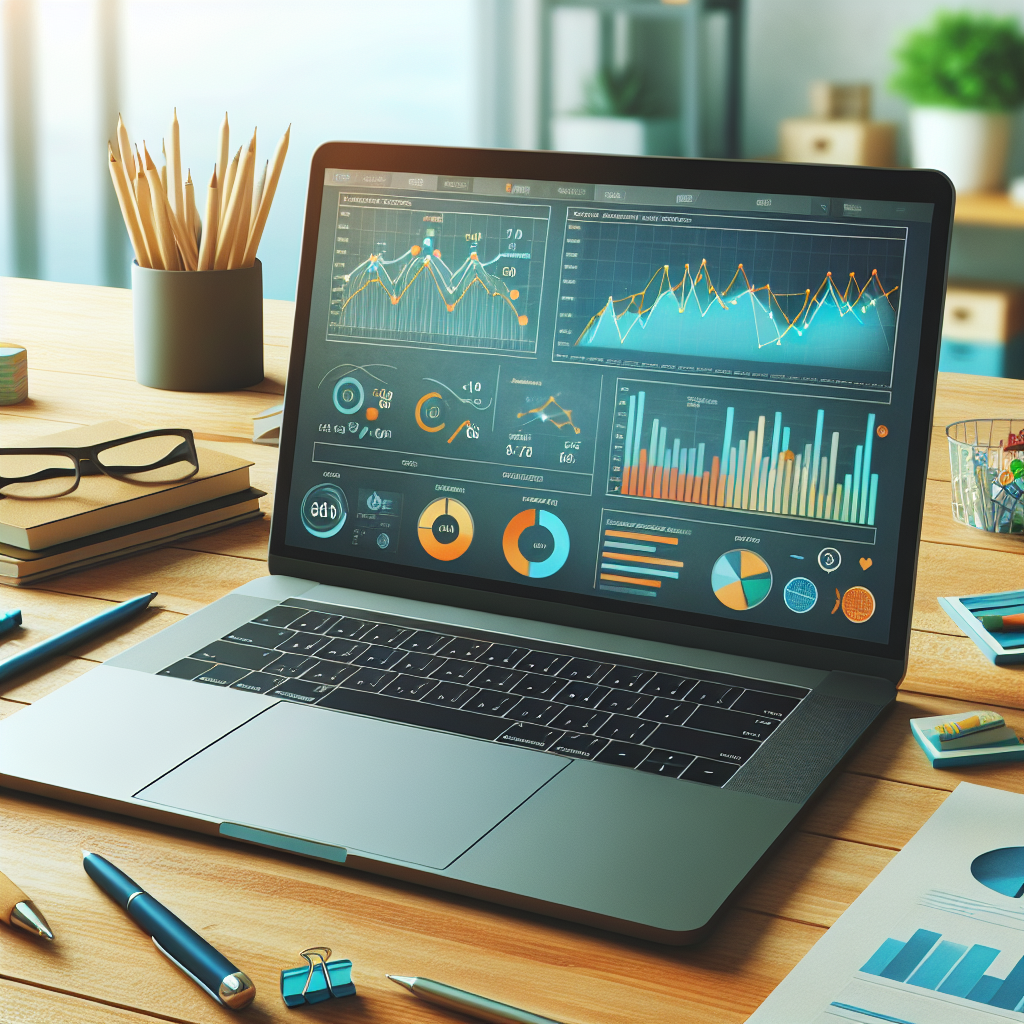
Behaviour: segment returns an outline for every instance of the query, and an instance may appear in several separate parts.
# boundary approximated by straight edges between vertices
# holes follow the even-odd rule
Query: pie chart
[[[546,578],[557,572],[566,562],[570,548],[570,539],[567,529],[559,518],[545,509],[528,509],[519,513],[509,521],[503,535],[503,552],[508,563],[515,572],[531,578]],[[544,540],[535,540],[532,550],[534,558],[527,558],[521,550],[520,540],[527,530],[535,530],[539,527]]]
[[[417,525],[417,536],[421,545],[428,555],[440,561],[450,561],[458,558],[470,547],[474,533],[474,525],[471,513],[463,503],[451,498],[440,498],[427,505],[421,513]]]
[[[1013,847],[993,850],[978,856],[971,865],[971,872],[975,879],[990,889],[1005,896],[1017,899],[1024,897],[1024,847]]]
[[[735,611],[746,611],[762,603],[769,594],[772,584],[772,570],[760,555],[746,549],[734,549],[720,556],[712,569],[711,582],[715,595],[722,604]]]

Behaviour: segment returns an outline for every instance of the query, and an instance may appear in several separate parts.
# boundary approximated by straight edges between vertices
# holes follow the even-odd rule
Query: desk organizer
[[[950,458],[953,516],[960,523],[989,532],[1019,534],[1024,533],[1024,419],[964,420],[950,425],[946,429]]]

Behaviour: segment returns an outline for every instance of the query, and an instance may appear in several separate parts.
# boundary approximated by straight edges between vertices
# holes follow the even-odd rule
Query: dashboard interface
[[[667,619],[703,616],[776,630],[888,643],[931,222],[932,205],[821,197],[498,179],[334,168],[326,170],[285,539],[312,560],[578,603]]]

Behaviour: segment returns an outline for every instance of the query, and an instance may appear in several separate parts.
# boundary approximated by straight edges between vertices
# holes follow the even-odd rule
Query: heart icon
[[[873,563],[871,558],[860,557],[859,562],[862,569],[866,571]]]

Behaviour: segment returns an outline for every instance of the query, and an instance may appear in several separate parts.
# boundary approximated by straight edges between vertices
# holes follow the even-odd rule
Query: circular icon
[[[855,586],[846,591],[842,598],[841,605],[843,613],[851,622],[860,623],[868,621],[874,615],[876,604],[873,594],[866,588],[861,586]]]
[[[390,538],[388,534],[384,533],[379,533],[376,539],[376,544],[381,550],[385,550],[390,545]]]
[[[881,424],[876,427],[876,433],[879,438],[884,438],[888,435],[889,431],[886,425]]]
[[[444,561],[450,561],[458,558],[468,549],[473,539],[474,529],[473,519],[467,507],[459,501],[449,498],[440,498],[427,505],[419,516],[417,534],[421,547],[433,558]]]
[[[711,582],[714,593],[721,603],[733,610],[744,611],[757,606],[765,600],[772,586],[772,573],[767,563],[757,553],[744,549],[735,549],[720,556],[712,569]]]
[[[547,578],[560,570],[567,560],[570,548],[569,534],[561,520],[552,513],[544,509],[527,509],[513,517],[506,526],[502,542],[504,555],[512,569],[521,575],[533,578]],[[545,556],[534,561],[522,553],[520,541],[525,533],[530,553],[540,553]],[[530,540],[531,533],[535,538]]]
[[[415,406],[414,415],[417,425],[424,431],[434,433],[443,429],[445,425],[444,417],[445,408],[442,396],[437,391],[423,395]]]
[[[840,567],[841,563],[841,554],[836,548],[827,547],[820,551],[817,560],[820,568],[827,573],[831,573]]]
[[[348,505],[344,492],[335,484],[318,484],[306,492],[301,505],[301,518],[304,528],[315,537],[323,539],[335,536],[345,524],[348,514]]]
[[[792,611],[798,614],[802,614],[809,611],[815,606],[818,595],[817,588],[811,580],[803,577],[792,578],[786,585],[783,594],[785,604]]]
[[[365,398],[365,394],[362,384],[356,379],[350,376],[341,378],[334,387],[332,397],[336,409],[343,415],[354,415],[362,406]]]

